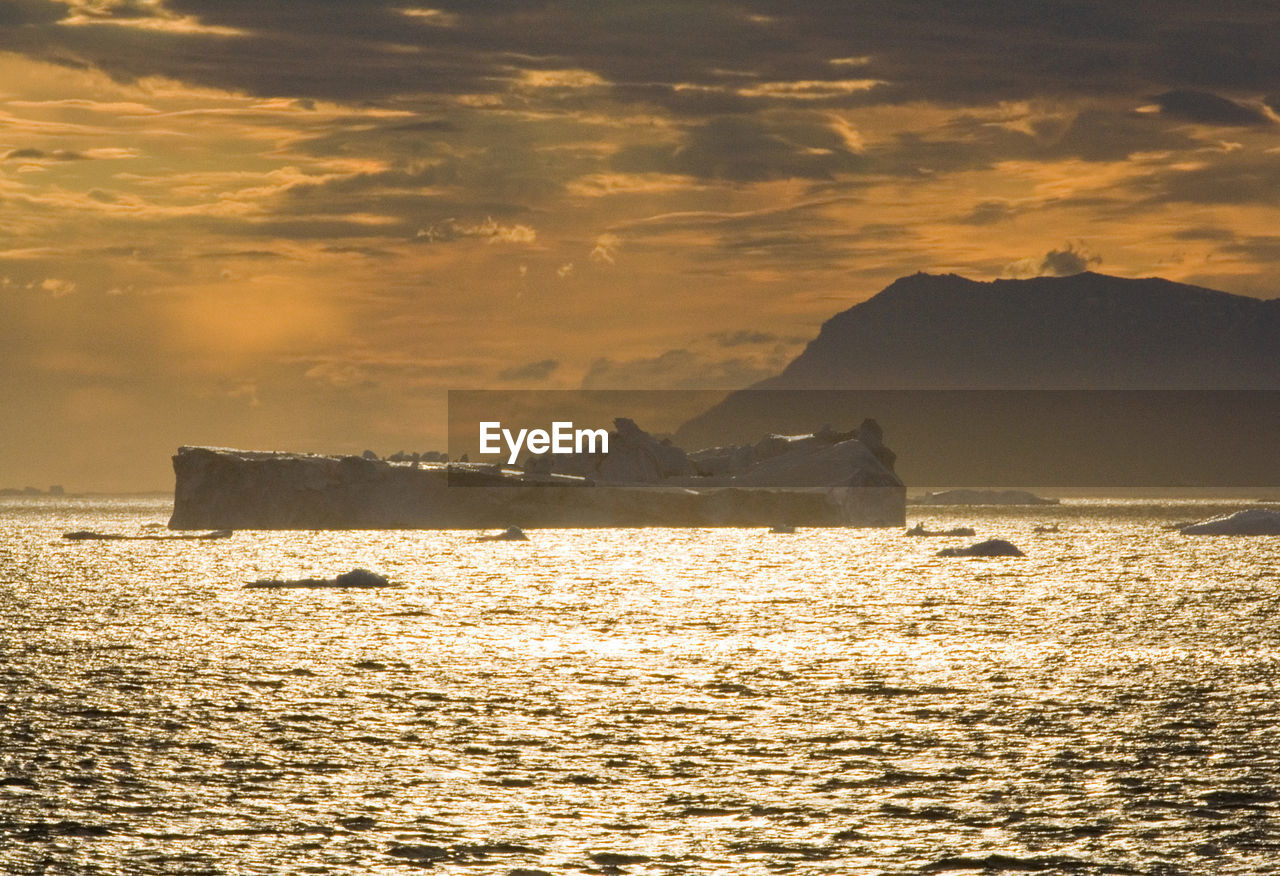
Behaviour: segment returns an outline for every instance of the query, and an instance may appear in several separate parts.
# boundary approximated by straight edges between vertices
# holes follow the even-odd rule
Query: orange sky
[[[1124,276],[1157,276],[1271,298],[1280,284],[1279,15],[1266,4],[1048,2],[920,3],[649,2],[460,2],[427,7],[381,2],[251,2],[247,0],[19,0],[0,7],[0,486],[65,484],[70,490],[168,489],[168,455],[181,443],[350,452],[443,448],[445,389],[489,387],[736,387],[778,372],[829,317],[917,269],[990,279],[1092,269]]]

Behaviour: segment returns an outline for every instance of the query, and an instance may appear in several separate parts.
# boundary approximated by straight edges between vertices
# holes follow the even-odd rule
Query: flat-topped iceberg
[[[491,464],[398,462],[363,456],[332,456],[183,446],[173,458],[176,480],[172,528],[299,529],[474,528],[633,526],[770,526],[781,520],[800,526],[903,526],[905,519],[905,487],[883,460],[887,453],[876,437],[874,449],[847,433],[824,432],[798,439],[765,440],[767,448],[751,449],[750,459],[722,473],[701,472],[691,453],[652,438],[631,421],[620,419],[611,455],[576,459],[534,457],[519,468]]]

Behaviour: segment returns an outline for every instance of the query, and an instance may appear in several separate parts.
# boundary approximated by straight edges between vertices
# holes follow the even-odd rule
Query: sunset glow
[[[1275,15],[1261,4],[1223,12],[1187,3],[1037,5],[1002,1],[962,13],[951,3],[787,4],[768,2],[597,4],[228,2],[220,0],[24,0],[0,4],[0,400],[6,413],[0,485],[68,483],[83,489],[166,489],[169,453],[182,443],[350,452],[443,447],[445,389],[473,387],[741,387],[778,372],[830,316],[919,269],[985,279],[1096,270],[1128,277],[1153,275],[1269,299],[1280,286],[1280,155]]]

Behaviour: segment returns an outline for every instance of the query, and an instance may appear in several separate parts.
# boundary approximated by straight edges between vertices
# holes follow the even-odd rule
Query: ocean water
[[[938,548],[974,540],[909,538],[890,530],[540,530],[526,543],[477,543],[474,532],[243,532],[226,541],[68,542],[60,533],[84,528],[135,533],[168,517],[164,500],[13,500],[0,503],[0,873],[489,873],[504,874],[1051,873],[1260,874],[1280,871],[1280,538],[1187,538],[1162,526],[1240,507],[1238,503],[1073,500],[1055,508],[911,509],[932,527],[967,525],[1022,546],[1025,559],[939,559]],[[241,590],[256,578],[330,576],[359,564],[389,575],[403,589],[359,592]],[[1033,527],[1058,522],[1059,534],[1035,534]]]

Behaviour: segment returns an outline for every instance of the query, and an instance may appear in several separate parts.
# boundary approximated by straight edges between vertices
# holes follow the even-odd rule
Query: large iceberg
[[[772,442],[770,451],[752,455],[748,463],[719,475],[701,473],[695,458],[667,442],[658,442],[629,420],[619,419],[616,457],[586,459],[532,458],[520,468],[474,463],[395,462],[366,456],[335,456],[183,446],[173,458],[176,480],[172,528],[297,529],[464,528],[634,526],[771,526],[780,523],[808,526],[904,526],[905,486],[881,460],[884,453],[847,434],[827,432]]]

